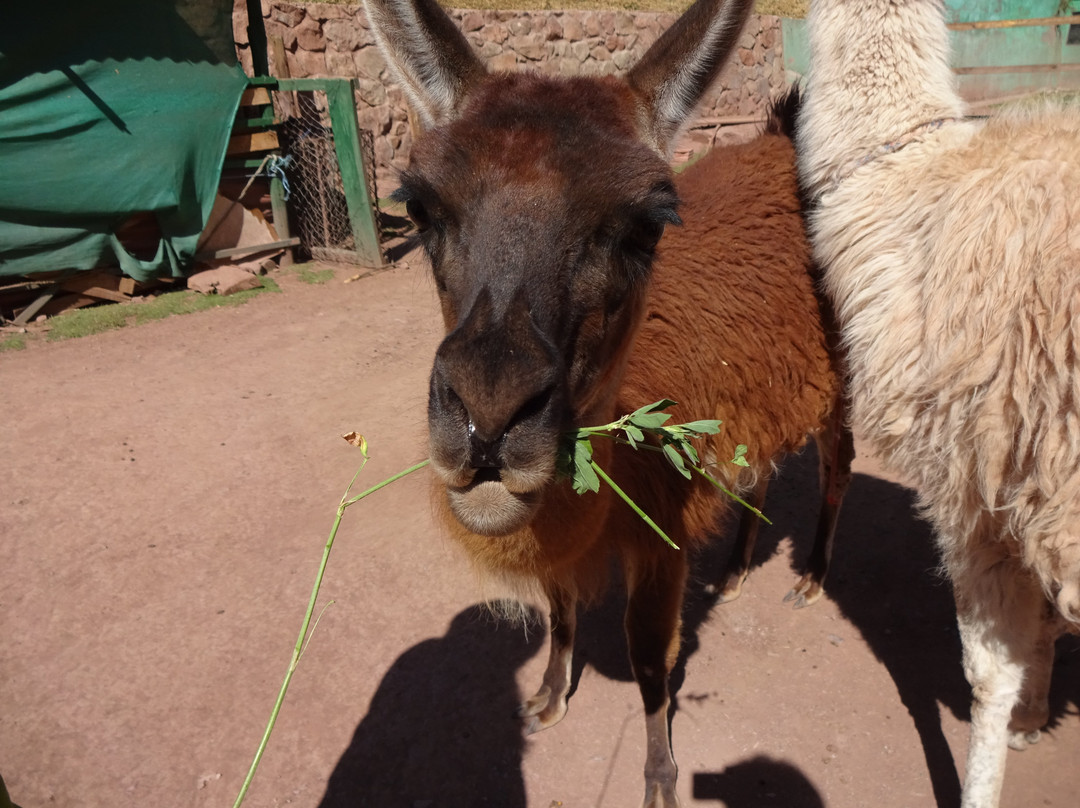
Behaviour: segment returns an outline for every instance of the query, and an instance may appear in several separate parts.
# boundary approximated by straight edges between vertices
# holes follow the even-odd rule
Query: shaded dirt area
[[[235,798],[282,680],[338,500],[361,456],[338,436],[353,429],[367,435],[373,457],[359,484],[371,484],[423,457],[426,378],[439,327],[432,285],[419,262],[355,282],[308,285],[283,275],[282,292],[245,304],[0,356],[0,772],[19,805],[123,808],[229,806]],[[347,512],[322,590],[329,606],[304,657],[246,805],[548,808],[639,805],[644,752],[642,712],[621,639],[618,593],[582,621],[575,694],[565,722],[524,740],[511,713],[538,682],[545,658],[543,630],[499,623],[478,605],[484,595],[471,572],[433,525],[422,471]],[[881,808],[956,804],[966,738],[967,701],[949,588],[938,576],[926,528],[912,518],[908,493],[863,456],[839,529],[835,564],[824,601],[797,613],[781,603],[812,538],[816,507],[814,457],[788,462],[766,508],[776,523],[760,539],[755,568],[740,601],[711,605],[704,588],[731,539],[719,538],[716,557],[698,558],[672,728],[685,806]],[[1010,755],[1004,806],[1074,806],[1080,789],[1079,646],[1060,647],[1053,697],[1055,727],[1037,748]]]

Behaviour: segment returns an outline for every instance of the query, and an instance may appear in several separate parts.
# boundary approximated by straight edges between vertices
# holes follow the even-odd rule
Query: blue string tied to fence
[[[290,187],[285,170],[291,166],[293,158],[291,154],[283,157],[275,156],[270,157],[266,170],[268,176],[277,176],[281,181],[284,192],[284,201],[288,201],[291,193]]]

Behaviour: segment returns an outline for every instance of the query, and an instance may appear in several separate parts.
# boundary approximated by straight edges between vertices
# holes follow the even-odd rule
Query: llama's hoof
[[[733,572],[724,576],[722,583],[719,587],[711,586],[707,587],[707,593],[711,595],[716,594],[718,603],[728,603],[740,597],[743,585],[747,577],[746,573]]]
[[[784,597],[784,603],[792,603],[792,609],[802,609],[815,603],[821,598],[823,591],[822,584],[806,574]]]
[[[567,704],[565,696],[559,698],[554,696],[549,686],[544,684],[536,694],[521,705],[518,710],[518,717],[524,720],[524,734],[533,734],[556,724],[564,717],[567,709]]]
[[[1011,749],[1018,751],[1023,751],[1041,740],[1041,730],[1035,730],[1033,731],[1010,731],[1008,745]]]

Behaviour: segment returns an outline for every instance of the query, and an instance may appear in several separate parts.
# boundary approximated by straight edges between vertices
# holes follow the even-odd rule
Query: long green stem
[[[430,463],[430,459],[426,459],[392,476],[373,486],[362,493],[344,503],[345,508],[350,505],[392,483],[426,466]]]
[[[709,474],[700,467],[691,465],[692,469],[700,474],[704,477],[720,490],[734,500],[747,508],[767,524],[771,525],[772,523],[760,510],[749,503],[726,487],[715,478]]]
[[[391,483],[427,465],[429,460],[422,461],[366,490],[362,493],[350,499],[348,497],[353,485],[369,459],[365,455],[364,460],[349,484],[339,505],[325,546],[300,632],[294,648],[291,660],[265,730],[254,758],[233,807],[239,808],[245,797],[267,745],[281,708],[292,677],[304,649],[308,631],[329,557],[345,510],[351,505]]]
[[[605,481],[615,492],[622,499],[660,536],[672,547],[677,550],[680,549],[674,542],[604,471],[595,461],[590,461],[590,464],[599,477]]]

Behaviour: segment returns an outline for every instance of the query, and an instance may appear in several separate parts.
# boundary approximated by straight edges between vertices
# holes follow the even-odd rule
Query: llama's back
[[[739,468],[730,463],[736,444],[747,444],[753,472],[768,473],[775,455],[800,448],[828,414],[838,385],[810,269],[810,252],[802,224],[793,149],[789,137],[767,133],[744,145],[715,149],[677,178],[683,226],[668,229],[659,247],[647,316],[639,332],[620,395],[620,408],[634,408],[666,396],[680,403],[673,413],[677,421],[717,417],[725,422],[720,435],[710,441],[712,471],[732,487],[749,484],[752,473],[737,479]],[[712,525],[718,500],[711,488],[699,493],[700,506],[683,512],[690,535],[705,533]],[[681,477],[649,457],[642,488],[681,485]]]

